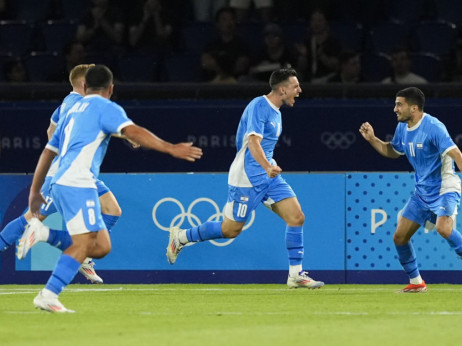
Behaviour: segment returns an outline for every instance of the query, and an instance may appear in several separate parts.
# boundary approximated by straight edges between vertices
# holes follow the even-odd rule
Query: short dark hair
[[[112,85],[113,81],[113,75],[111,71],[107,66],[103,65],[95,65],[87,70],[85,74],[85,82],[88,89],[105,89]]]
[[[414,87],[410,87],[401,90],[397,92],[396,97],[401,97],[405,98],[407,103],[411,105],[417,105],[419,109],[419,110],[423,111],[425,103],[425,98],[424,93],[418,88]]]
[[[283,68],[272,72],[271,77],[270,75],[269,83],[272,90],[276,89],[280,83],[287,81],[290,77],[297,77],[297,72],[292,68]]]

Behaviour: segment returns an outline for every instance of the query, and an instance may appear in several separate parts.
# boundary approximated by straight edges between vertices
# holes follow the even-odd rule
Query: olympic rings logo
[[[327,132],[323,132],[321,135],[321,142],[325,145],[331,150],[340,149],[344,150],[349,148],[356,140],[356,135],[350,131],[345,133],[339,132],[333,132],[335,133]]]
[[[190,227],[194,227],[198,226],[206,221],[220,221],[223,217],[224,213],[220,209],[215,201],[209,198],[204,197],[195,199],[188,207],[187,210],[179,200],[171,197],[166,197],[158,201],[154,206],[152,212],[152,217],[155,224],[158,228],[164,231],[169,231],[170,227],[181,227],[187,219]],[[162,225],[159,221],[158,217],[159,207],[165,203],[170,203],[176,204],[180,212],[173,217],[168,225]],[[195,206],[200,203],[207,203],[211,205],[214,212],[204,221],[201,221],[198,215],[194,214],[192,211]],[[224,242],[219,242],[215,240],[209,240],[214,246],[226,246],[232,243],[235,239],[229,239]],[[253,224],[255,217],[255,211],[252,211],[250,218],[243,228],[244,231],[249,228]],[[187,245],[192,245],[195,243],[191,243]]]

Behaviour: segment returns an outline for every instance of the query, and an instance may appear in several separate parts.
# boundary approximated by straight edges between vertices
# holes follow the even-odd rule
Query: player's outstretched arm
[[[34,174],[29,196],[29,209],[33,216],[38,217],[39,215],[40,207],[42,203],[46,203],[40,191],[45,178],[53,160],[57,153],[46,148],[45,148],[42,153],[37,164]]]
[[[182,159],[193,162],[202,157],[202,149],[194,146],[190,143],[183,143],[173,144],[163,140],[158,137],[151,132],[144,128],[133,124],[122,129],[122,134],[133,142],[137,143],[143,147],[165,153],[167,153],[176,158]]]
[[[376,137],[373,128],[368,122],[364,122],[361,126],[359,130],[364,139],[369,142],[374,149],[380,154],[385,157],[390,158],[397,158],[401,156],[395,151],[394,151],[390,142],[385,142]]]

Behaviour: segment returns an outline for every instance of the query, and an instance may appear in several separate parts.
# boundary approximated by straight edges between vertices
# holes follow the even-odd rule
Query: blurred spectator
[[[230,8],[222,8],[217,13],[215,22],[218,35],[217,39],[207,44],[201,57],[202,66],[206,74],[206,80],[213,80],[216,76],[216,61],[214,57],[219,56],[227,56],[225,60],[230,66],[225,69],[232,71],[232,74],[236,79],[247,74],[250,62],[250,59],[247,46],[244,43],[236,34],[236,21],[235,12]]]
[[[10,19],[9,15],[8,6],[7,0],[0,0],[0,20],[6,20]]]
[[[294,65],[295,61],[294,55],[288,49],[284,42],[282,28],[276,24],[267,24],[263,31],[263,47],[257,55],[255,62],[250,69],[250,75],[255,79],[260,81],[267,82],[272,72],[283,67],[291,67]]]
[[[53,76],[53,81],[60,82],[69,82],[69,76],[70,72],[75,66],[86,63],[86,54],[84,46],[80,42],[74,41],[67,44],[63,49],[62,54],[64,58],[64,62],[62,71],[59,71],[56,76]]]
[[[154,54],[162,55],[172,50],[173,44],[173,26],[171,22],[171,17],[164,5],[162,0],[139,0],[129,19],[129,35],[128,40],[129,46],[133,51],[141,53]]]
[[[214,62],[213,66],[215,70],[214,71],[215,77],[209,83],[216,84],[233,84],[238,83],[236,79],[233,75],[232,67],[232,63],[230,55],[223,51],[221,52],[212,53],[212,55]]]
[[[16,83],[28,82],[27,71],[25,65],[22,60],[18,59],[8,61],[4,63],[3,70],[4,75],[7,82]]]
[[[360,54],[354,51],[346,50],[341,53],[339,60],[340,68],[339,72],[332,77],[327,80],[328,83],[333,83],[354,84],[359,83],[364,81],[363,77],[361,73],[361,65]]]
[[[194,20],[198,22],[211,22],[215,16],[219,9],[225,7],[227,4],[228,0],[191,0],[194,12]]]
[[[251,12],[253,6],[259,15],[261,20],[266,23],[270,22],[272,20],[273,10],[274,5],[272,0],[230,0],[228,5],[236,11],[237,22],[241,22],[249,18]]]
[[[339,57],[341,50],[341,44],[339,40],[330,33],[328,22],[324,13],[320,10],[315,10],[310,17],[308,32],[308,36],[303,44],[297,44],[296,46],[298,53],[297,64],[297,68],[302,80],[309,81],[313,83],[324,83],[329,78],[335,74],[339,65]]]
[[[120,50],[122,44],[124,39],[125,21],[123,13],[115,6],[110,6],[110,0],[92,0],[92,5],[82,19],[81,24],[77,27],[76,39],[84,45],[87,51],[98,52],[104,52],[108,53]]]
[[[381,83],[386,84],[425,84],[429,82],[426,79],[415,73],[411,72],[411,67],[412,63],[411,59],[410,54],[407,48],[403,47],[398,47],[393,50],[391,57],[391,76],[383,79]]]

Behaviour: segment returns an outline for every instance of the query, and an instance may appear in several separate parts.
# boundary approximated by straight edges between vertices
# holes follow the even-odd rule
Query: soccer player
[[[290,107],[294,107],[295,99],[302,91],[298,80],[296,71],[292,69],[279,69],[272,73],[269,80],[271,90],[269,94],[255,98],[248,104],[243,113],[237,131],[236,140],[237,154],[230,168],[228,179],[228,199],[224,211],[224,220],[219,222],[210,221],[198,226],[183,231],[177,227],[171,228],[167,252],[167,258],[170,264],[174,264],[180,251],[189,243],[221,238],[235,238],[240,234],[248,217],[257,206],[262,203],[282,218],[286,222],[285,236],[289,262],[289,273],[287,284],[290,288],[304,287],[313,289],[321,287],[325,283],[311,279],[307,272],[302,270],[302,261],[304,253],[303,238],[303,226],[305,218],[298,200],[293,190],[280,174],[282,170],[273,159],[273,151],[282,130],[282,124],[280,107],[286,105]]]
[[[462,167],[462,153],[451,138],[444,124],[437,119],[424,111],[425,97],[422,91],[414,86],[399,91],[396,95],[394,111],[397,116],[398,123],[392,142],[385,142],[376,137],[372,126],[367,122],[363,123],[359,130],[362,135],[378,153],[389,158],[397,158],[405,154],[415,171],[415,189],[404,208],[393,237],[399,260],[410,279],[410,284],[399,292],[408,293],[425,292],[427,287],[419,272],[415,252],[411,240],[415,232],[428,221],[435,225],[437,231],[448,243],[458,256],[462,257],[462,235],[454,228],[454,221],[459,203],[461,190],[461,182],[454,169],[454,161],[460,171]]]
[[[68,233],[58,230],[50,229],[33,218],[29,209],[25,214],[15,219],[6,225],[0,234],[0,251],[3,251],[20,239],[24,232],[29,222],[36,227],[41,227],[42,231],[43,240],[56,247],[63,250],[69,246],[72,241]],[[83,98],[84,88],[85,72],[94,65],[90,64],[82,64],[74,67],[69,74],[69,80],[73,89],[71,93],[65,97],[61,105],[52,114],[47,132],[48,139],[50,140],[56,128],[58,122],[74,104]],[[97,185],[98,189],[98,193],[102,207],[103,218],[108,229],[109,230],[113,228],[121,214],[121,210],[114,195],[112,193],[102,181],[98,180]],[[50,182],[58,167],[58,162],[56,157],[49,170],[41,191],[46,201],[41,207],[38,219],[43,222],[48,216],[57,212],[50,194]],[[93,283],[103,283],[103,280],[96,273],[94,269],[94,262],[88,257],[82,264],[79,270],[85,277]],[[21,242],[18,247],[18,259],[24,258],[28,250],[28,243]]]
[[[73,312],[62,305],[58,299],[59,294],[74,278],[83,260],[87,257],[101,258],[111,251],[111,242],[101,214],[101,207],[98,197],[96,183],[100,167],[112,134],[122,134],[132,141],[144,147],[166,153],[180,159],[194,161],[202,156],[202,150],[189,143],[172,144],[162,140],[144,128],[136,125],[128,118],[122,107],[109,100],[113,92],[113,74],[105,65],[97,65],[88,69],[85,75],[85,98],[74,104],[65,117],[59,122],[56,130],[40,156],[33,179],[29,197],[29,207],[33,216],[38,217],[41,204],[45,202],[40,192],[40,187],[54,157],[59,153],[59,167],[51,182],[51,194],[57,208],[63,217],[68,231],[72,237],[72,244],[63,251],[46,285],[34,299],[35,307],[54,312]],[[27,236],[32,239],[38,236],[39,228],[34,228]]]

